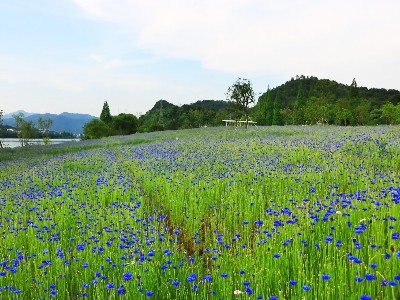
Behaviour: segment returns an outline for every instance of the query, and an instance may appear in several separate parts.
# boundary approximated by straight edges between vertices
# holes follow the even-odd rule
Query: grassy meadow
[[[0,299],[303,299],[400,299],[400,126],[353,127],[311,126],[304,127],[286,126],[248,129],[214,128],[162,132],[104,139],[99,141],[16,149],[0,150]]]

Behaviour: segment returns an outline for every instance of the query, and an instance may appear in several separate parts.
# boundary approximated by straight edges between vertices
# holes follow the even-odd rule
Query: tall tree
[[[37,132],[37,131],[32,121],[26,121],[24,118],[24,114],[22,113],[17,113],[19,114],[14,114],[13,117],[15,119],[15,123],[17,128],[19,132],[18,134],[21,145],[22,147],[30,145],[30,141],[36,136]]]
[[[238,79],[232,86],[228,88],[227,95],[227,99],[235,102],[240,108],[245,117],[246,123],[246,128],[248,128],[248,115],[249,105],[255,103],[255,94],[250,81],[251,80],[238,78]]]
[[[303,85],[303,81],[301,81],[298,89],[297,96],[295,102],[294,110],[295,120],[295,124],[304,124],[304,120],[305,100],[304,89]]]
[[[45,119],[41,117],[39,117],[38,122],[38,128],[43,135],[43,143],[46,145],[50,143],[50,140],[48,136],[50,126],[53,124],[53,120],[51,119]]]
[[[357,81],[356,83],[355,77],[352,81],[352,82],[350,86],[350,90],[349,94],[351,98],[357,98],[359,93],[358,90],[357,85]]]
[[[111,123],[112,121],[112,117],[110,111],[109,106],[107,101],[105,101],[103,105],[102,111],[100,115],[100,120],[107,124]]]
[[[272,91],[268,88],[265,98],[265,103],[266,101],[265,108],[265,119],[266,125],[272,125],[273,119],[273,111],[274,105],[272,95]]]
[[[278,88],[273,105],[273,116],[272,125],[282,125],[281,106],[280,90]]]

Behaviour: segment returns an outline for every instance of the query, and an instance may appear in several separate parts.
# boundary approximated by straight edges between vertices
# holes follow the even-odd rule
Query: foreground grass
[[[400,196],[400,148],[399,127],[350,128],[328,127],[273,127],[237,131],[225,128],[167,132],[101,140],[93,143],[21,150],[0,164],[0,227],[2,234],[0,249],[0,297],[7,299],[72,298],[109,299],[137,299],[151,297],[158,299],[235,299],[239,298],[270,299],[366,299],[398,299],[400,274],[399,227],[398,223]]]

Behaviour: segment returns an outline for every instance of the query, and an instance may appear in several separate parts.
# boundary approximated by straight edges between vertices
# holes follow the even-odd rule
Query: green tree
[[[128,114],[122,113],[117,116],[114,116],[112,122],[112,131],[113,135],[128,135],[133,134],[137,132],[138,125],[138,121],[137,117],[132,114]]]
[[[238,78],[238,79],[232,86],[228,88],[227,95],[227,99],[235,102],[240,107],[242,112],[245,117],[246,123],[246,128],[248,128],[248,114],[249,106],[255,102],[255,94],[250,81],[251,80]]]
[[[304,119],[305,99],[303,84],[303,81],[301,81],[298,90],[296,100],[295,99],[294,112],[295,124],[304,124]]]
[[[350,90],[349,95],[351,98],[357,98],[359,94],[357,86],[357,82],[356,82],[355,78],[354,78],[350,86]]]
[[[92,120],[86,123],[83,128],[83,139],[99,139],[103,137],[109,136],[110,132],[110,128],[109,127],[106,123],[101,120],[97,119],[92,119]]]
[[[39,117],[38,122],[38,127],[39,131],[43,134],[43,143],[46,145],[50,143],[50,139],[48,135],[49,133],[49,129],[50,127],[53,123],[52,119],[45,119],[41,117]]]
[[[272,91],[271,91],[268,86],[267,94],[266,92],[265,99],[265,119],[266,125],[272,125],[273,119],[273,111],[274,107]]]
[[[112,121],[112,117],[110,111],[109,106],[107,101],[105,101],[103,105],[103,107],[100,116],[100,120],[107,124],[111,123]]]
[[[281,93],[279,89],[278,88],[273,105],[273,116],[272,125],[282,125],[281,107],[281,96],[280,98]]]
[[[15,121],[16,127],[18,130],[18,136],[22,147],[30,145],[31,140],[37,135],[37,130],[34,125],[32,121],[26,121],[24,118],[24,114],[22,113],[17,113],[19,114],[14,114],[13,117]]]
[[[384,123],[388,125],[392,124],[396,121],[397,117],[397,110],[395,106],[391,102],[387,102],[382,106],[381,111],[381,118],[383,119]]]

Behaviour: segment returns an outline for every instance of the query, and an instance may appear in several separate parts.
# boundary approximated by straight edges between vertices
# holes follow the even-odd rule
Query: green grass
[[[6,150],[0,153],[3,158],[0,171],[0,273],[0,299],[48,299],[52,290],[58,292],[53,298],[128,299],[147,298],[146,291],[152,291],[154,299],[255,299],[262,295],[264,300],[274,295],[282,299],[359,299],[364,293],[375,299],[399,299],[400,294],[396,275],[400,274],[399,245],[394,233],[399,232],[400,154],[399,127],[299,127],[291,126],[248,129],[213,128],[140,134],[61,146]],[[365,280],[366,273],[376,275],[376,280]],[[117,289],[123,284],[126,295],[119,295]],[[132,273],[132,280],[123,280],[126,272]],[[326,282],[321,277],[324,273],[331,276]],[[353,280],[359,276],[363,278],[362,283]],[[196,279],[190,280],[189,274],[196,274]],[[107,283],[113,283],[114,288],[107,288]],[[301,288],[310,285],[309,292]]]

